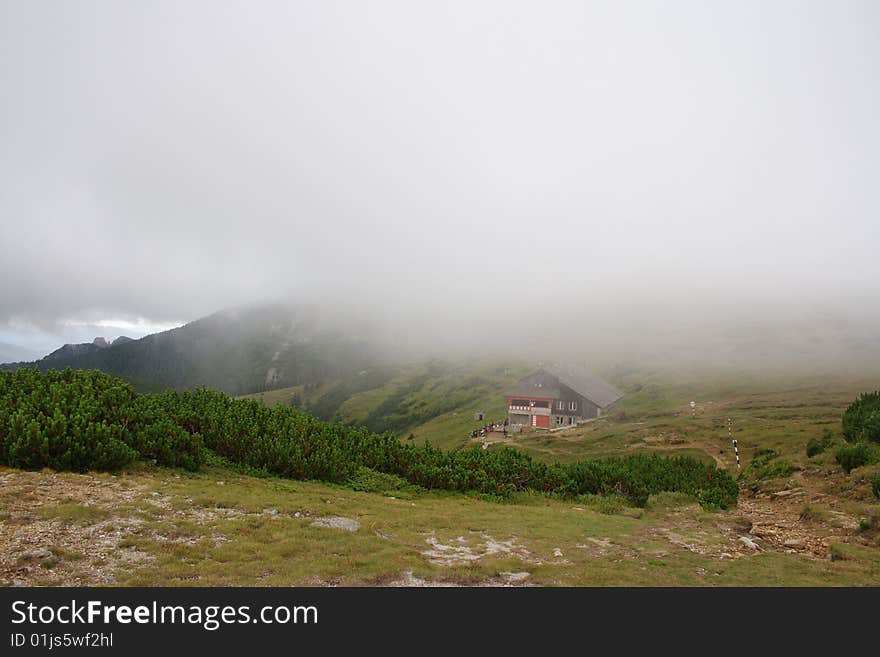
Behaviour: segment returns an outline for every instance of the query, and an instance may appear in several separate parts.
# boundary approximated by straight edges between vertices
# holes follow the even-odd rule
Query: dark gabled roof
[[[531,373],[517,381],[512,388],[505,392],[505,396],[516,397],[531,398],[542,397],[554,399],[562,397],[562,391],[559,380],[554,376],[541,369],[531,372]]]
[[[513,397],[540,397],[558,398],[562,396],[560,383],[586,398],[602,408],[606,407],[623,396],[623,392],[593,374],[583,367],[574,365],[563,365],[555,364],[542,367],[531,373],[519,381],[506,395]]]
[[[564,384],[601,407],[608,406],[622,397],[624,393],[615,387],[596,376],[584,367],[570,364],[563,365],[555,364],[542,368],[557,378]]]

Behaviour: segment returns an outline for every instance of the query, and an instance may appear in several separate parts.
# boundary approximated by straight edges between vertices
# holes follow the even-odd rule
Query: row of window
[[[549,408],[549,402],[543,401],[533,401],[517,399],[510,400],[510,406],[519,407],[524,407]],[[577,410],[577,402],[573,401],[567,402],[559,400],[556,403],[557,410],[565,410],[567,404],[569,412]]]

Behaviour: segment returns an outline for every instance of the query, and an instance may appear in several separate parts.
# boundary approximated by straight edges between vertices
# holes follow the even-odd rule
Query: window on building
[[[569,410],[574,411],[577,409],[577,402],[573,401],[569,403]]]
[[[565,401],[559,400],[557,402],[557,409],[560,410],[564,410],[565,405],[564,402]]]
[[[556,422],[557,426],[560,426],[564,424],[564,417],[562,416],[556,416]]]

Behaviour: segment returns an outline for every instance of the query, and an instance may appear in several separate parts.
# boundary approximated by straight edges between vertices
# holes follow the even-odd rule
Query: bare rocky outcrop
[[[355,532],[359,530],[361,525],[358,521],[344,517],[322,517],[324,518],[319,518],[310,523],[311,526],[329,528],[351,532]]]

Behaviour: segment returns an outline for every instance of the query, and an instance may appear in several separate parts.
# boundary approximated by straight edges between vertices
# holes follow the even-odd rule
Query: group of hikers
[[[505,438],[507,438],[509,422],[509,418],[505,418],[502,422],[492,422],[485,424],[482,428],[474,429],[471,433],[471,438],[475,439],[479,437],[486,437],[488,434],[496,431],[503,432]]]

